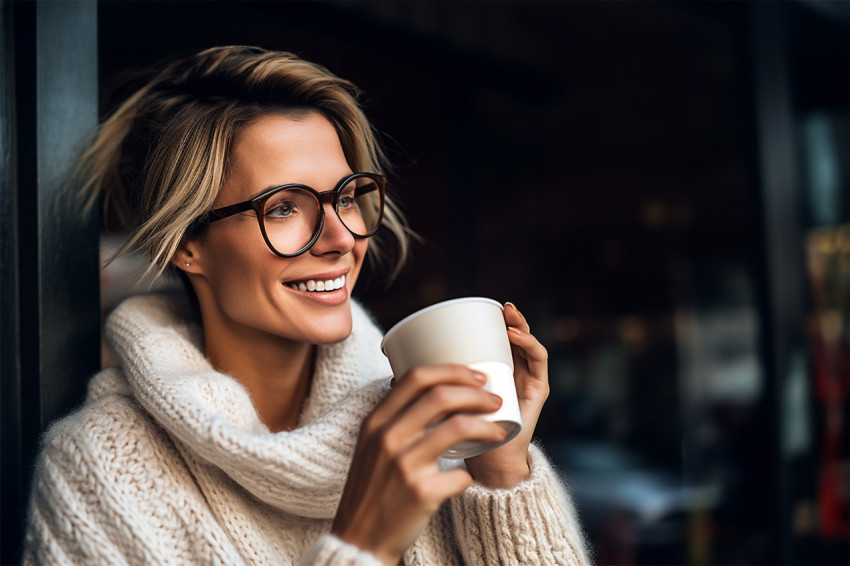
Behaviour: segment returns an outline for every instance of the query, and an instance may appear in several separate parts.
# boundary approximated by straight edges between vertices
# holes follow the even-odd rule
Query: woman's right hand
[[[363,422],[348,478],[331,531],[342,540],[371,553],[386,564],[396,564],[444,500],[462,492],[474,482],[463,468],[440,472],[436,459],[447,449],[459,442],[469,440],[500,442],[506,434],[502,427],[465,413],[488,413],[499,409],[502,399],[482,389],[486,381],[486,375],[461,365],[437,365],[414,368],[398,381],[389,394]]]

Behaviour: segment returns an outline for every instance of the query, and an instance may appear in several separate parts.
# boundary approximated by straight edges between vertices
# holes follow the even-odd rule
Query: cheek
[[[357,239],[352,251],[355,260],[353,268],[349,278],[351,281],[351,288],[355,284],[364,262],[364,260],[368,250],[370,239]]]
[[[231,299],[221,294],[249,295],[252,289],[259,290],[263,283],[280,272],[282,260],[270,252],[261,237],[247,237],[243,234],[232,234],[220,233],[206,242],[204,248],[204,267],[211,286],[216,290],[219,300]]]

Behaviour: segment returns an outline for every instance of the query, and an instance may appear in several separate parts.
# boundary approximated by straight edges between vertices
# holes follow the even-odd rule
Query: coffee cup
[[[406,317],[390,329],[383,338],[381,349],[388,358],[396,379],[401,379],[407,371],[417,366],[450,363],[462,364],[487,375],[487,382],[484,389],[501,397],[502,405],[497,411],[487,414],[480,414],[480,418],[499,424],[506,430],[508,436],[500,443],[465,441],[452,446],[442,456],[448,459],[468,458],[486,452],[511,440],[520,432],[522,424],[513,375],[513,361],[501,304],[491,299],[479,297],[468,297],[443,302],[429,306]]]

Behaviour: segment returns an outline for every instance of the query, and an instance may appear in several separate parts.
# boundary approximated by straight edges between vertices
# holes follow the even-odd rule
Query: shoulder
[[[50,425],[43,439],[43,446],[51,446],[70,441],[89,440],[97,438],[93,433],[115,429],[120,429],[121,434],[131,434],[134,429],[133,423],[144,426],[147,419],[134,399],[121,369],[114,367],[103,370],[94,376],[89,383],[86,400],[78,409]]]
[[[43,436],[36,475],[41,477],[62,478],[62,483],[69,489],[87,489],[86,485],[102,483],[132,485],[152,472],[151,467],[161,468],[175,463],[177,453],[168,436],[133,398],[121,371],[115,367],[99,372],[90,382],[87,399],[79,409],[52,424]]]
[[[71,561],[77,563],[186,563],[184,557],[196,551],[206,556],[233,556],[192,475],[178,448],[168,435],[133,398],[120,370],[110,369],[100,373],[91,382],[88,399],[80,409],[53,424],[44,435],[32,482],[25,547],[30,563],[51,563]]]

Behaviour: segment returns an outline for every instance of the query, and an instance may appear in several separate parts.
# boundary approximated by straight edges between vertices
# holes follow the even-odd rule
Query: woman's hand
[[[549,394],[547,351],[530,332],[528,323],[513,303],[506,303],[504,311],[513,358],[515,382],[522,422],[522,430],[514,439],[499,448],[478,456],[466,459],[466,466],[475,481],[492,488],[510,488],[529,476],[527,453],[542,407]]]
[[[498,442],[504,439],[505,431],[498,425],[464,413],[490,413],[501,407],[501,398],[483,390],[487,377],[463,365],[439,365],[414,368],[406,374],[363,423],[348,478],[332,530],[340,539],[372,553],[387,564],[397,563],[405,549],[409,547],[443,501],[464,491],[473,481],[469,473],[461,469],[440,472],[437,463],[439,455],[456,443],[467,440]]]

